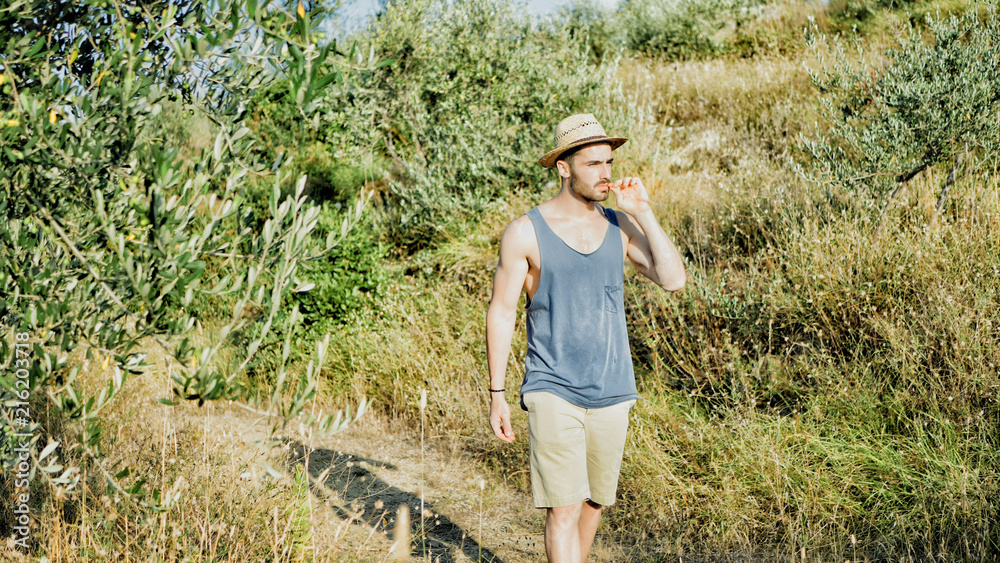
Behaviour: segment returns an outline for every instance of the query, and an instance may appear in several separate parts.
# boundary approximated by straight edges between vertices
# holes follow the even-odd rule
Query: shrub
[[[247,105],[247,123],[256,142],[253,150],[262,160],[271,162],[287,158],[293,176],[303,175],[307,177],[305,193],[316,202],[329,201],[338,204],[351,204],[367,180],[383,176],[378,164],[372,163],[368,153],[361,147],[345,146],[337,141],[344,138],[345,125],[316,113],[311,119],[305,119],[292,94],[287,80],[279,80],[267,87],[257,90]]]
[[[856,25],[871,19],[880,11],[897,9],[914,4],[919,0],[835,0],[834,2],[830,2],[827,11],[837,20]]]
[[[826,96],[823,103],[830,131],[804,143],[816,164],[816,179],[849,189],[852,193],[879,198],[889,197],[923,170],[942,164],[950,166],[950,184],[963,154],[975,159],[994,154],[1000,142],[1000,65],[1000,23],[993,5],[982,18],[974,8],[962,15],[944,18],[927,16],[928,36],[908,22],[899,35],[898,44],[884,53],[885,63],[879,63],[856,42],[858,63],[853,62],[841,40],[811,35],[810,43],[824,63],[826,51],[832,59],[822,71],[811,74],[815,84]],[[938,208],[944,204],[948,183],[939,195]]]
[[[372,146],[393,163],[379,213],[391,243],[415,249],[436,243],[453,222],[477,215],[514,190],[539,190],[548,172],[534,164],[545,147],[550,146],[553,126],[567,114],[586,110],[590,97],[609,74],[588,64],[588,56],[575,42],[536,29],[520,11],[499,0],[473,0],[453,3],[436,0],[401,0],[389,3],[370,28],[359,37],[359,52],[370,52],[389,63],[361,76],[341,93],[334,91],[325,110],[327,117],[350,124],[336,146]]]
[[[0,48],[0,113],[0,286],[6,288],[0,300],[0,362],[7,367],[16,361],[22,372],[4,372],[0,398],[50,418],[51,444],[40,450],[43,433],[34,418],[3,409],[1,459],[5,471],[17,462],[12,433],[31,433],[32,470],[63,494],[79,494],[80,468],[62,465],[58,448],[68,444],[119,494],[157,506],[160,491],[143,498],[142,479],[126,488],[103,464],[98,446],[103,412],[131,375],[144,372],[147,345],[161,346],[171,363],[176,395],[200,401],[240,397],[239,376],[253,358],[291,291],[306,289],[298,279],[299,263],[335,245],[337,233],[327,239],[325,248],[311,238],[319,210],[306,204],[301,181],[292,197],[280,198],[280,165],[261,230],[249,227],[244,189],[249,175],[263,175],[267,169],[248,154],[248,131],[242,124],[245,93],[283,74],[298,106],[306,113],[325,85],[338,76],[320,71],[329,51],[312,44],[310,14],[269,4],[238,0],[231,2],[127,2],[118,4],[21,2],[0,9],[0,23],[7,32]],[[168,97],[180,98],[215,122],[214,141],[190,167],[178,162],[179,147],[147,128]],[[267,393],[279,420],[297,415],[315,392],[317,370],[312,366],[299,376],[288,374],[283,361]],[[195,346],[191,334],[198,320],[189,308],[196,299],[212,299],[225,295],[227,316],[211,343]],[[243,328],[252,310],[261,314],[260,335],[228,371],[214,361],[229,336]],[[78,381],[83,357],[103,365],[104,381]],[[262,63],[277,72],[261,72]],[[293,310],[289,326],[299,320]]]
[[[712,0],[708,1],[690,0],[627,0],[620,9],[620,26],[627,30],[625,38],[626,46],[632,51],[669,60],[683,60],[709,58],[728,51],[731,45],[715,35],[730,23],[734,25],[749,14],[748,10],[762,3],[762,0]]]
[[[576,0],[572,2],[558,7],[548,21],[551,31],[555,35],[562,33],[572,41],[577,42],[589,53],[592,64],[599,64],[607,58],[617,55],[623,46],[624,33],[617,26],[616,12],[601,5],[594,0]]]
[[[383,175],[370,155],[362,155],[363,148],[337,144],[344,136],[345,125],[318,113],[313,120],[305,120],[289,91],[287,80],[280,80],[256,93],[248,106],[248,119],[257,154],[264,160],[284,160],[292,174],[306,176],[304,193],[320,208],[315,235],[321,240],[339,234],[343,221],[367,183]],[[334,249],[315,259],[303,263],[303,274],[313,285],[311,291],[293,294],[292,301],[300,307],[305,325],[295,337],[322,336],[323,332],[345,321],[355,310],[375,305],[386,276],[382,266],[386,251],[377,230],[368,219],[363,228],[349,233]],[[270,187],[258,182],[248,187],[256,216],[267,216],[266,202]],[[279,346],[283,338],[279,329],[270,343]],[[302,355],[295,353],[292,358],[299,359]],[[263,366],[264,372],[274,366]]]
[[[315,287],[308,292],[295,294],[294,298],[304,315],[306,323],[318,327],[320,336],[330,324],[339,324],[349,319],[352,313],[363,308],[376,307],[389,277],[384,264],[388,249],[378,239],[369,220],[354,229],[333,249],[323,257],[304,264],[304,271]],[[326,233],[339,228],[341,214],[333,212],[326,203],[318,227],[318,234]]]

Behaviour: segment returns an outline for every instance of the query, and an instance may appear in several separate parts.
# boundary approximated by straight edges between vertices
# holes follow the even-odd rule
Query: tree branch
[[[121,300],[93,268],[88,261],[80,252],[48,210],[35,199],[28,191],[23,191],[26,196],[44,217],[50,226],[59,236],[65,246],[84,266],[92,278],[99,283],[110,299],[132,320],[138,322],[139,320],[125,305]],[[153,335],[154,339],[164,350],[168,354],[182,365],[188,367],[183,360],[177,357],[169,345],[158,336]]]
[[[910,180],[918,174],[927,168],[931,163],[930,161],[925,161],[912,170],[903,174],[899,175],[896,180],[898,184],[904,184]],[[899,190],[898,186],[893,193]]]

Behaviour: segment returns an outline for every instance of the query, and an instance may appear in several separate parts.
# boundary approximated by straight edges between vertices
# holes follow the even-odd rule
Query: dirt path
[[[235,475],[249,483],[264,481],[269,467],[283,473],[284,491],[293,489],[293,475],[303,468],[310,477],[313,557],[317,561],[346,562],[379,562],[391,560],[397,509],[402,505],[408,506],[411,522],[411,560],[447,563],[467,561],[509,563],[544,561],[542,512],[533,508],[530,496],[489,477],[466,452],[439,439],[421,449],[419,430],[410,435],[370,412],[341,433],[313,439],[312,444],[293,439],[273,448],[261,448],[260,444],[269,440],[270,423],[235,405],[215,405],[199,408],[185,405],[144,420],[162,427],[163,417],[169,417],[170,433],[191,434],[200,429],[207,442],[202,447],[223,463],[209,471]],[[421,494],[427,517],[420,523]]]
[[[309,476],[310,494],[304,517],[311,521],[311,561],[378,562],[391,560],[397,509],[406,504],[411,516],[411,561],[443,562],[475,561],[513,563],[544,561],[543,511],[533,508],[530,496],[490,474],[464,449],[460,440],[437,437],[421,446],[419,429],[404,429],[370,412],[340,433],[310,440],[290,439],[275,447],[261,447],[272,438],[270,422],[235,404],[211,403],[199,408],[191,402],[168,408],[154,403],[150,397],[169,396],[169,386],[164,377],[158,384],[148,380],[122,400],[122,418],[111,419],[117,427],[134,429],[117,441],[123,455],[137,457],[146,449],[168,456],[156,465],[183,463],[189,481],[207,480],[219,484],[222,500],[249,494],[256,484],[271,481],[284,483],[278,490],[289,491],[260,500],[283,508],[301,503],[302,495],[294,495],[296,474]],[[599,535],[589,561],[628,561],[632,557]],[[422,500],[426,517],[420,522]],[[231,526],[240,520],[228,515]]]
[[[307,456],[308,446],[300,443],[292,444],[291,462],[308,466],[308,472],[313,478],[315,494],[329,509],[316,529],[317,554],[326,551],[332,560],[386,561],[393,545],[395,516],[400,505],[408,505],[412,521],[413,559],[445,562],[478,561],[511,563],[543,560],[542,512],[532,508],[529,496],[485,476],[483,470],[457,447],[427,446],[421,450],[419,437],[392,430],[384,420],[367,415],[346,431],[314,442],[311,453]],[[421,527],[419,519],[422,493],[426,517]]]
[[[239,405],[220,401],[197,407],[192,401],[166,408],[150,398],[171,396],[171,381],[159,372],[143,379],[122,395],[113,425],[136,428],[117,444],[134,457],[139,444],[173,444],[174,458],[189,457],[195,469],[189,479],[230,480],[236,483],[227,495],[246,494],[253,484],[276,480],[284,483],[283,490],[295,489],[294,475],[305,468],[312,492],[308,514],[311,521],[312,560],[338,562],[378,562],[391,560],[396,514],[400,505],[408,505],[411,522],[411,560],[447,563],[466,561],[508,563],[544,561],[543,512],[533,508],[530,496],[489,475],[455,440],[438,437],[421,445],[419,428],[404,430],[370,411],[342,432],[310,440],[289,438],[280,446],[261,447],[272,439],[270,422]],[[164,362],[158,350],[150,355],[154,364]],[[288,507],[295,499],[272,499]],[[422,500],[426,517],[420,522]]]

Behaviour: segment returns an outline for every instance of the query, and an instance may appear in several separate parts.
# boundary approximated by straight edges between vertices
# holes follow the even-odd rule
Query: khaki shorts
[[[535,507],[539,508],[569,506],[588,499],[597,504],[608,506],[614,504],[625,443],[629,412],[635,399],[603,408],[589,409],[578,407],[548,392],[529,392],[522,397],[528,412],[531,481]]]

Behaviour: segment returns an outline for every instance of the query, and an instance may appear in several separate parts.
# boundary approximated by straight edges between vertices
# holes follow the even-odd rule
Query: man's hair
[[[582,149],[588,147],[598,144],[608,144],[608,142],[606,141],[599,140],[594,142],[585,144],[569,149],[560,155],[556,160],[556,162],[561,161],[559,160],[567,161],[567,165],[569,163],[569,159]]]
[[[570,159],[578,152],[583,148],[590,145],[582,145],[570,149],[561,154],[556,160],[556,162],[562,160],[567,162],[568,165]]]

